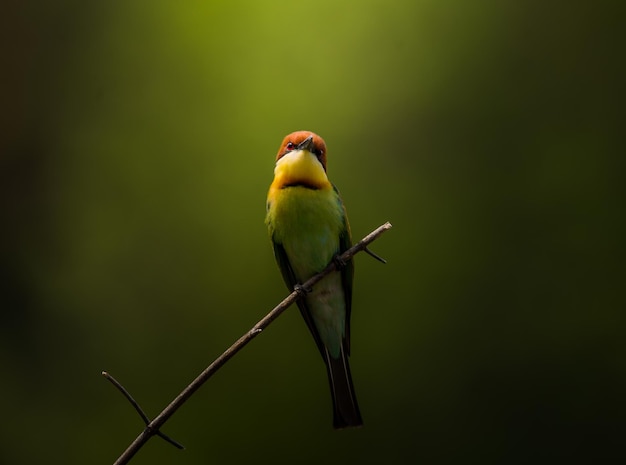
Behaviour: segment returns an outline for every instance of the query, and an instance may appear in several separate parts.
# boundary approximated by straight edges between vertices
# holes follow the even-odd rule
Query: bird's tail
[[[342,347],[338,358],[333,358],[326,349],[325,352],[326,363],[330,386],[333,404],[333,426],[337,429],[360,426],[363,424],[355,394],[347,355]]]

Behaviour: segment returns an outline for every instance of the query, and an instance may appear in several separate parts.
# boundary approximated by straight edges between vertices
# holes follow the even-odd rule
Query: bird
[[[309,131],[295,131],[284,138],[277,153],[273,179],[267,196],[265,220],[273,247],[274,255],[284,281],[290,290],[300,289],[305,295],[296,302],[300,311],[324,361],[330,386],[333,409],[333,428],[338,429],[361,426],[363,422],[356,398],[349,364],[350,346],[350,321],[354,268],[352,260],[344,263],[337,259],[338,255],[351,247],[351,234],[346,212],[338,190],[329,180],[327,174],[327,151],[325,141],[318,135]],[[322,270],[334,259],[339,268],[326,276],[311,289],[302,289],[301,284]]]

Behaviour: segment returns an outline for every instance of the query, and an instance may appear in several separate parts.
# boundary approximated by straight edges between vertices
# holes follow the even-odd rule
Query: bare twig
[[[366,247],[383,233],[391,228],[391,224],[387,222],[377,228],[348,250],[330,262],[324,270],[312,277],[292,292],[251,329],[233,344],[191,382],[160,414],[147,424],[145,428],[114,463],[114,465],[126,464],[153,435],[159,435],[163,437],[159,430],[163,425],[199,387],[203,385],[211,376],[291,305],[305,294],[301,289],[310,289],[327,275],[337,269],[338,263],[350,261],[359,252],[364,250],[372,254]],[[147,417],[128,393],[119,383],[114,383],[130,401],[145,421]],[[111,380],[109,373],[103,372],[104,376]],[[374,254],[375,258],[381,259]]]
[[[127,399],[132,405],[138,413],[146,425],[149,424],[150,420],[144,412],[139,405],[125,388],[111,375],[107,372],[103,370],[102,375],[112,383]]]
[[[369,255],[375,259],[379,261],[384,264],[386,264],[386,260],[381,257],[369,249],[370,248],[365,247],[363,250]]]
[[[150,422],[150,420],[143,410],[135,400],[125,388],[111,375],[107,372],[103,370],[102,375],[112,383],[127,399],[135,409],[138,413],[144,422],[147,427]],[[184,449],[184,446],[160,431],[156,431],[155,434],[179,449]]]

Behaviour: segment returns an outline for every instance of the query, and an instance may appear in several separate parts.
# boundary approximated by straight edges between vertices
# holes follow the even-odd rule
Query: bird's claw
[[[295,291],[301,296],[305,296],[309,293],[310,293],[312,289],[308,288],[306,288],[300,284],[296,284],[294,287],[294,291]]]
[[[340,258],[340,255],[336,255],[333,257],[333,261],[335,265],[338,270],[344,268],[347,264],[348,263],[347,261]]]

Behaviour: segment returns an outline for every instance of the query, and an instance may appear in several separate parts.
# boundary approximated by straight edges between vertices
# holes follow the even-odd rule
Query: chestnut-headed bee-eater
[[[266,207],[266,222],[273,245],[275,257],[285,282],[291,290],[325,268],[328,263],[351,246],[351,234],[345,210],[338,191],[329,180],[326,173],[326,146],[324,140],[316,134],[306,131],[297,131],[285,137],[277,154],[273,181],[269,189]],[[348,361],[350,350],[350,319],[352,295],[353,261],[349,262],[324,278],[310,290],[305,290],[306,296],[297,301],[300,311],[313,337],[326,365],[333,403],[334,428],[340,428],[363,425],[355,394]]]

